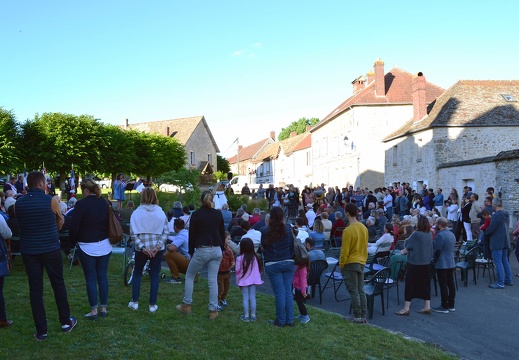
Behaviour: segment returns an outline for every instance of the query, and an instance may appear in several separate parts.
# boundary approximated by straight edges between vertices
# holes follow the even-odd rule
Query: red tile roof
[[[239,152],[239,160],[242,161],[251,159],[266,145],[274,140],[269,137],[269,138],[264,139],[257,142],[251,145],[242,148]],[[237,155],[235,155],[227,159],[230,165],[231,164],[237,163],[238,159]]]
[[[428,115],[418,123],[411,119],[399,129],[386,137],[383,141],[387,141],[433,127],[484,126],[519,126],[519,101],[509,101],[504,100],[503,94],[512,95],[515,99],[519,100],[519,80],[496,81],[486,80],[460,80],[438,97],[436,101],[429,105],[427,109]]]
[[[306,132],[307,136],[302,139],[293,150],[293,152],[301,150],[308,148],[310,148],[312,144],[311,139],[311,134],[310,132]]]
[[[382,105],[399,104],[412,104],[412,74],[404,70],[395,67],[385,74],[384,78],[385,82],[385,96],[376,96],[375,91],[375,81],[373,81],[360,91],[347,99],[311,129],[312,131],[319,128],[348,110],[349,107],[363,105],[374,105],[378,104]],[[429,103],[433,101],[446,90],[431,83],[427,82],[426,89],[426,102]]]

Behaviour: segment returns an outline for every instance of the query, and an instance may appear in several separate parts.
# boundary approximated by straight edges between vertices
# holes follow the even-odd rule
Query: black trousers
[[[307,311],[305,303],[305,299],[302,294],[301,291],[302,290],[295,289],[295,298],[299,311],[302,316],[306,316],[307,315]]]
[[[455,298],[456,292],[454,278],[454,269],[436,269],[437,276],[439,284],[441,297],[441,306],[446,309],[454,308],[455,304]]]

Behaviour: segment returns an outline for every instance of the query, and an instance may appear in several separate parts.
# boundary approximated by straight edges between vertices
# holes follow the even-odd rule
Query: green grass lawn
[[[179,314],[174,308],[182,299],[183,285],[161,284],[159,289],[158,310],[154,315],[148,311],[149,279],[143,278],[139,311],[128,309],[127,304],[131,299],[131,287],[124,286],[121,271],[121,256],[112,256],[109,273],[110,288],[108,317],[94,321],[84,320],[81,316],[89,311],[82,269],[77,266],[64,270],[71,312],[79,321],[77,327],[70,333],[61,333],[56,307],[49,282],[45,282],[45,300],[48,323],[48,339],[44,342],[38,342],[33,338],[34,328],[30,306],[27,279],[21,258],[14,259],[16,266],[10,277],[6,278],[4,289],[8,318],[15,321],[12,327],[0,330],[0,359],[161,359],[165,358],[180,359],[351,359],[451,359],[452,357],[431,345],[413,342],[370,326],[353,324],[343,320],[341,316],[309,307],[311,321],[305,325],[297,323],[294,328],[276,328],[266,321],[274,318],[275,312],[273,297],[258,293],[257,300],[258,306],[256,323],[243,323],[238,319],[241,312],[241,294],[238,288],[233,286],[227,299],[230,304],[215,321],[209,321],[207,282],[202,278],[195,287],[192,315]],[[271,286],[267,281],[263,286]]]

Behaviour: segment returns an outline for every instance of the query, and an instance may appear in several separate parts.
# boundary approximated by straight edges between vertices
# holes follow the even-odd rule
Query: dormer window
[[[513,96],[509,94],[501,94],[502,97],[508,102],[517,102],[517,99]]]

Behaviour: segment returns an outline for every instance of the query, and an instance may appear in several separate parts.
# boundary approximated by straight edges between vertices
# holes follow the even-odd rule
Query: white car
[[[104,179],[102,180],[96,180],[96,182],[102,189],[111,188],[111,180],[108,180]]]

